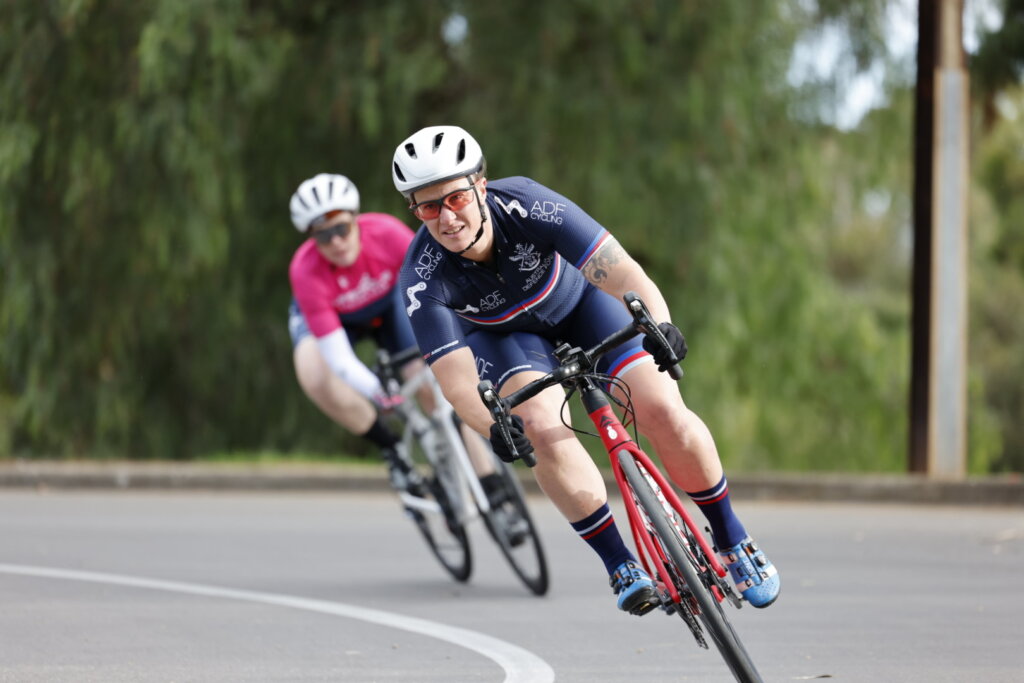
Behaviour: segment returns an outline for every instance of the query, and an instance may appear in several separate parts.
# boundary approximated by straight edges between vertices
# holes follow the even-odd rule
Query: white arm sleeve
[[[339,329],[317,339],[319,349],[332,371],[339,377],[354,388],[361,394],[372,400],[374,396],[382,391],[382,387],[378,379],[356,355],[344,330]]]

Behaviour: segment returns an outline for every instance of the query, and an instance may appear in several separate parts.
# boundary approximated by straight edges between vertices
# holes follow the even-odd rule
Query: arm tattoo
[[[610,270],[617,264],[626,260],[628,255],[613,237],[584,265],[582,272],[586,279],[599,288],[607,282]]]

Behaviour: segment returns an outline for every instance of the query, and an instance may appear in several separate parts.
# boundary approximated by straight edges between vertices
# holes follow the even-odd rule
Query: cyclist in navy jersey
[[[528,178],[514,177],[488,182],[482,149],[469,133],[457,126],[434,126],[418,131],[396,147],[391,171],[396,188],[408,199],[413,214],[424,222],[409,248],[398,281],[417,342],[449,401],[467,424],[489,437],[494,451],[507,460],[512,457],[475,389],[480,379],[489,379],[505,395],[555,368],[552,351],[556,341],[589,348],[632,321],[621,295],[634,290],[646,303],[679,359],[686,355],[686,341],[670,320],[668,307],[659,289],[605,228],[569,199]],[[726,478],[711,434],[699,417],[685,406],[676,383],[665,374],[669,360],[639,336],[603,356],[597,369],[629,382],[639,428],[661,458],[672,481],[689,494],[707,518],[717,545],[742,597],[758,608],[772,604],[779,594],[779,573],[750,537],[731,507]],[[622,540],[608,506],[603,477],[574,433],[561,423],[562,390],[552,387],[514,409],[513,439],[519,452],[537,451],[536,480],[574,529],[602,558],[620,609],[636,614],[648,613],[656,604],[654,585]]]

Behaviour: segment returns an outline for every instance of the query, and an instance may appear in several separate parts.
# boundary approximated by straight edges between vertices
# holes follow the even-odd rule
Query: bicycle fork
[[[586,378],[576,383],[581,399],[592,422],[595,426],[610,457],[613,472],[620,490],[625,494],[628,489],[619,461],[620,454],[627,453],[635,459],[654,486],[658,499],[675,524],[683,543],[688,543],[688,537],[678,526],[675,515],[679,516],[690,529],[698,529],[669,483],[647,454],[640,449],[612,409],[609,400],[593,380]],[[672,581],[666,580],[669,576],[664,561],[665,551],[657,547],[650,533],[640,533],[644,530],[650,531],[648,522],[644,519],[631,496],[624,495],[623,500],[629,520],[634,543],[641,562],[650,575],[659,576],[672,603],[678,603],[681,599]],[[694,536],[713,571],[720,577],[725,577],[728,571],[717,561],[717,557],[702,534],[694,532]]]

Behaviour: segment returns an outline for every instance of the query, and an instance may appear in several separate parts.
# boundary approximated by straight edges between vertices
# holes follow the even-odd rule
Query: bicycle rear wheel
[[[536,595],[544,595],[549,587],[548,569],[538,530],[529,512],[522,487],[512,467],[495,457],[495,467],[501,481],[501,489],[499,495],[493,495],[492,507],[483,514],[486,527],[514,572],[529,590]]]
[[[693,537],[694,532],[664,500],[657,484],[627,449],[618,453],[619,462],[631,493],[642,515],[650,522],[647,529],[656,543],[665,551],[665,563],[670,576],[656,578],[664,582],[672,582],[682,599],[674,607],[692,628],[697,625],[696,618],[710,637],[737,680],[743,683],[761,683],[762,679],[711,589],[714,573],[699,550]]]
[[[406,441],[412,467],[423,482],[421,496],[402,494],[402,500],[409,515],[426,541],[431,551],[448,573],[457,581],[466,582],[472,573],[472,554],[464,521],[457,512],[462,494],[459,473],[448,452],[443,452],[447,445],[442,430],[433,429],[428,433]],[[427,449],[431,449],[431,457],[427,456]]]

